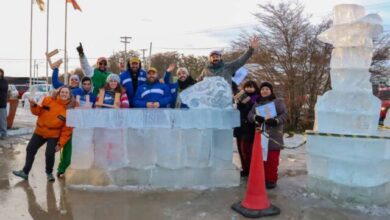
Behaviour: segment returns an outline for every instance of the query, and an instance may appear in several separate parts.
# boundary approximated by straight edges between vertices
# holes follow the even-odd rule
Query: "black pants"
[[[58,138],[44,138],[41,136],[34,133],[27,146],[26,153],[27,151],[26,157],[26,161],[23,170],[28,175],[31,169],[37,152],[40,147],[47,142],[46,153],[45,151],[46,163],[46,172],[47,174],[51,174],[53,172],[53,168],[55,159],[55,148],[58,142]]]

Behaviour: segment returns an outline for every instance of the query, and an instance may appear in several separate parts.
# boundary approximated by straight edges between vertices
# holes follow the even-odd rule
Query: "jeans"
[[[23,169],[23,171],[28,175],[31,169],[37,152],[40,147],[47,142],[46,150],[45,154],[46,160],[46,172],[47,174],[51,174],[53,172],[53,168],[55,159],[55,148],[58,142],[58,138],[48,138],[46,139],[41,136],[34,133],[27,146],[26,152],[27,150],[25,165]]]
[[[7,112],[6,108],[0,108],[0,136],[5,137],[7,134]]]

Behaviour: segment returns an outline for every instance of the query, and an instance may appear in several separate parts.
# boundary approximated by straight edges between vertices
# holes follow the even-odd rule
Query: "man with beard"
[[[179,94],[184,90],[197,82],[193,79],[187,69],[183,67],[178,68],[177,72],[176,73],[177,78],[177,82],[173,83],[170,83],[171,73],[175,68],[177,64],[170,64],[165,73],[164,78],[164,83],[170,86],[172,99],[170,106],[172,108],[188,108],[188,106],[182,103],[181,102],[179,98],[177,98],[178,94]]]
[[[107,58],[103,57],[98,58],[96,65],[97,65],[97,68],[93,69],[90,65],[84,53],[84,50],[82,45],[80,42],[80,45],[76,48],[79,54],[81,67],[85,75],[91,78],[93,86],[93,96],[97,96],[98,93],[100,88],[101,88],[105,85],[107,76],[111,74],[108,70],[107,68],[108,64],[108,62]]]
[[[158,79],[158,73],[156,68],[151,67],[147,73],[147,79],[146,83],[142,84],[143,85],[138,86],[136,93],[134,97],[134,106],[138,108],[166,108],[171,102],[171,95],[170,90],[168,86],[159,82]]]
[[[126,92],[130,105],[133,105],[133,99],[138,87],[146,82],[146,72],[141,66],[141,62],[139,58],[137,57],[133,57],[128,60],[127,65],[127,70],[121,73],[120,76],[120,82],[122,86],[126,89]]]
[[[198,78],[197,80],[199,81],[203,80],[204,77],[219,76],[223,77],[229,84],[232,84],[232,78],[237,70],[245,64],[252,55],[255,49],[259,47],[259,37],[252,37],[249,42],[249,49],[239,58],[230,62],[226,63],[221,59],[222,55],[220,51],[212,51],[209,55],[209,63]]]

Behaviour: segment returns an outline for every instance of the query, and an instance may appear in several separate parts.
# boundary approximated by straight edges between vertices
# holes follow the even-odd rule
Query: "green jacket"
[[[98,68],[94,69],[94,73],[92,77],[91,78],[93,86],[93,93],[96,97],[98,95],[99,91],[100,88],[104,87],[107,78],[110,73],[106,71],[107,72],[100,71],[101,70],[97,69]]]

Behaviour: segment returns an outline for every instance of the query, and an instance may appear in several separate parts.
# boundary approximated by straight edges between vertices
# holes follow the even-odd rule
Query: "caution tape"
[[[374,139],[390,139],[390,137],[383,136],[371,135],[361,135],[345,134],[327,133],[318,132],[310,131],[306,131],[307,136],[308,135],[319,136],[336,137],[340,137],[357,138]]]
[[[390,138],[390,136],[386,136],[368,135],[364,135],[344,134],[330,133],[318,132],[310,131],[306,131],[305,134],[308,135],[317,136],[336,137],[358,138],[369,139],[384,139],[389,140]],[[281,146],[282,148],[287,149],[295,149],[300,147],[306,144],[307,142],[307,140],[305,140],[299,144],[295,146],[289,146],[285,145],[270,137],[268,133],[266,132],[262,132],[263,135],[271,141]],[[384,129],[390,129],[390,127],[388,127]]]

